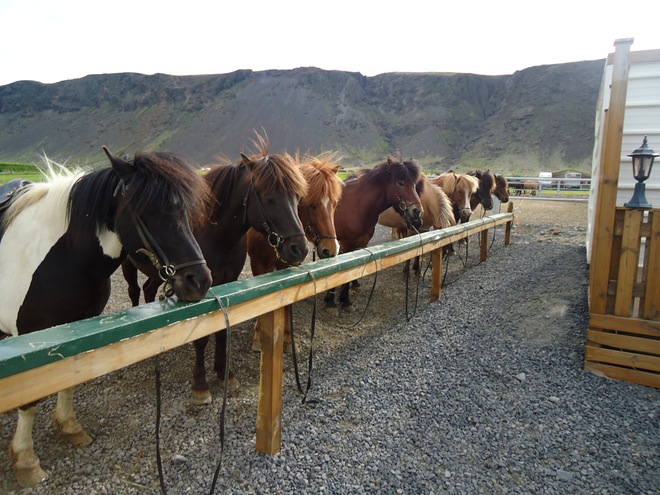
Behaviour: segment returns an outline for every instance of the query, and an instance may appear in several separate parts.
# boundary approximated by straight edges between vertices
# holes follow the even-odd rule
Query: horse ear
[[[389,154],[387,157],[387,162],[390,166],[393,162],[393,159],[392,158]]]
[[[241,151],[240,155],[243,163],[248,169],[251,169],[252,163],[250,159],[243,153]]]
[[[134,166],[129,162],[119,157],[114,155],[108,150],[106,146],[102,146],[103,151],[104,151],[111,163],[113,170],[127,183],[132,176],[134,172]]]
[[[342,168],[338,165],[335,165],[331,168],[331,172],[336,175],[341,169]]]

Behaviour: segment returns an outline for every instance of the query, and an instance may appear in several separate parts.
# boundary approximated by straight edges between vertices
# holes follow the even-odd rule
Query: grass
[[[11,163],[0,162],[0,185],[4,184],[14,179],[19,178],[26,179],[34,182],[38,182],[42,181],[44,177],[37,167],[31,164]]]

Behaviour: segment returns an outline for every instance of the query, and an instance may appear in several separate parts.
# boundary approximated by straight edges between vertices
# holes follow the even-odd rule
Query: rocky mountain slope
[[[537,174],[539,170],[573,169],[586,171],[590,168],[596,106],[605,61],[601,60],[534,67],[505,76],[432,73],[390,73],[369,77],[354,73],[307,68],[261,71],[240,70],[229,74],[186,76],[123,74],[94,75],[48,85],[25,80],[0,87],[0,161],[38,162],[41,152],[58,161],[85,165],[103,162],[100,146],[106,144],[116,153],[132,153],[140,148],[173,151],[201,166],[214,162],[220,155],[235,159],[240,152],[250,148],[255,129],[268,132],[272,151],[338,151],[347,167],[372,165],[392,152],[417,159],[428,170],[489,168],[509,174]]]

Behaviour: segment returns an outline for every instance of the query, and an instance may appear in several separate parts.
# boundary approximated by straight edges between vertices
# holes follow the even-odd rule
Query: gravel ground
[[[285,361],[282,450],[273,458],[254,452],[259,355],[251,352],[251,323],[233,327],[234,350],[233,361],[243,385],[228,397],[225,452],[215,493],[289,493],[616,494],[658,494],[660,486],[659,435],[660,390],[594,376],[582,369],[588,314],[588,268],[585,261],[586,204],[516,199],[517,220],[511,245],[503,247],[503,229],[493,231],[488,261],[479,264],[476,235],[448,261],[446,283],[440,301],[428,304],[428,275],[419,282],[411,281],[408,301],[415,318],[405,320],[405,285],[398,266],[379,274],[374,298],[361,323],[353,326],[362,313],[374,277],[363,278],[361,291],[353,296],[357,313],[334,316],[320,312],[314,346],[313,385],[305,405],[296,389],[290,358]],[[20,490],[15,485],[6,449],[15,429],[15,413],[0,414],[0,494],[159,494],[156,458],[154,358],[80,386],[76,392],[78,417],[96,441],[83,450],[64,445],[48,420],[55,398],[44,399],[35,426],[35,446],[50,479],[37,488]],[[212,384],[214,403],[201,409],[188,403],[193,353],[190,345],[161,355],[163,408],[160,438],[167,491],[172,494],[209,493],[220,450],[220,392],[217,381]],[[296,304],[295,313],[303,353],[308,348],[311,301]],[[127,304],[122,282],[117,279],[110,310]],[[388,233],[379,229],[373,242],[386,241]]]

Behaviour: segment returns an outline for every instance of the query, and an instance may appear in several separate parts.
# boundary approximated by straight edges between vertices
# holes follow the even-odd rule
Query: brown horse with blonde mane
[[[468,221],[472,213],[471,200],[472,195],[479,189],[479,182],[476,178],[466,174],[458,174],[451,171],[442,174],[436,178],[429,180],[434,184],[442,188],[452,202],[456,222],[463,221]]]
[[[342,180],[336,175],[341,168],[335,160],[336,153],[330,152],[315,157],[306,155],[302,161],[297,154],[296,160],[307,182],[308,187],[306,195],[302,198],[298,206],[298,214],[302,222],[308,241],[312,243],[319,258],[323,259],[336,256],[340,250],[335,229],[334,214],[342,193]],[[253,275],[259,275],[289,266],[270,249],[266,238],[251,228],[247,234],[247,248]],[[290,350],[291,342],[291,331],[289,314],[292,308],[288,305],[286,309],[284,336],[285,340],[285,349]],[[253,342],[253,350],[260,350],[259,332],[257,319]]]

